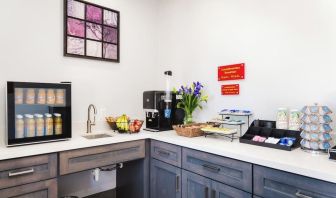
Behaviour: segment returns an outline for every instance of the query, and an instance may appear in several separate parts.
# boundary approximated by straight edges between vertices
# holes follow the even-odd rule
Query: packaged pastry
[[[37,100],[37,104],[46,104],[46,90],[44,89],[39,89],[38,91]]]
[[[15,104],[23,104],[23,96],[24,98],[23,90],[22,88],[15,88]]]
[[[28,88],[26,92],[26,104],[35,104],[35,89],[31,88]]]
[[[63,105],[65,102],[65,96],[64,89],[56,89],[56,104],[59,105]]]
[[[47,104],[50,105],[54,105],[55,103],[55,93],[54,89],[48,89],[47,92]]]

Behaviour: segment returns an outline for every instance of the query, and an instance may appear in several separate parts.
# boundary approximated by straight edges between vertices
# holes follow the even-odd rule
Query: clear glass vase
[[[190,113],[186,112],[185,116],[184,121],[185,124],[189,124],[193,123],[193,119],[192,112]]]

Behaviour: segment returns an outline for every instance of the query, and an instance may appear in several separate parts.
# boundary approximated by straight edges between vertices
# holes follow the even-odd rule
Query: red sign
[[[245,64],[243,63],[239,64],[223,66],[219,66],[218,69],[218,81],[236,80],[246,79],[245,78]]]
[[[240,91],[240,87],[239,84],[232,84],[228,85],[222,85],[221,89],[222,95],[239,95]]]

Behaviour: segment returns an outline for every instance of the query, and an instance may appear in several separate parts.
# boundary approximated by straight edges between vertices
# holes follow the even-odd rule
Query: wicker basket
[[[173,128],[176,131],[179,136],[190,137],[198,137],[204,135],[204,132],[200,129],[206,127],[212,124],[198,123],[194,123],[196,124],[179,125],[174,125]]]

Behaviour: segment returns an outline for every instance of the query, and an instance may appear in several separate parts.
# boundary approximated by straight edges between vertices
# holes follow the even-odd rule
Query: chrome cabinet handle
[[[170,154],[171,153],[164,151],[160,150],[158,151],[159,155],[165,156],[169,156]]]
[[[205,189],[205,198],[208,198],[209,190],[209,188],[207,186]]]
[[[296,197],[301,198],[313,198],[313,197],[302,194],[303,193],[299,190],[295,193]]]
[[[8,175],[9,177],[13,177],[18,176],[29,174],[34,172],[34,169],[32,168],[27,170],[16,172],[9,172]]]
[[[176,192],[179,192],[180,190],[180,183],[179,185],[180,180],[180,176],[178,174],[176,177]]]
[[[207,164],[203,164],[203,166],[202,164],[203,168],[210,170],[211,172],[215,172],[216,173],[220,172],[220,168],[218,167]]]
[[[214,190],[212,190],[211,194],[211,198],[216,198],[216,191]]]

